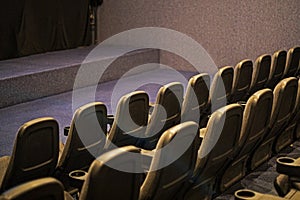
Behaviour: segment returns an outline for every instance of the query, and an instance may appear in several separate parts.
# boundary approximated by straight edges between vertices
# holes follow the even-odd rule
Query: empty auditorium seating
[[[46,178],[42,178],[30,181],[14,187],[0,195],[0,199],[3,200],[30,200],[28,199],[35,200],[71,200],[73,199],[68,193],[64,192],[64,188],[62,184],[57,180],[53,178],[48,177]]]
[[[296,76],[299,68],[300,52],[300,47],[294,47],[290,49],[289,50],[287,55],[287,59],[284,73],[284,77],[287,77]]]
[[[175,126],[165,131],[160,138],[156,147],[149,171],[143,184],[141,187],[140,192],[139,200],[146,200],[150,199],[155,200],[166,200],[181,199],[179,193],[183,186],[192,175],[197,157],[197,150],[199,149],[200,141],[198,133],[198,124],[191,122],[185,122]]]
[[[125,146],[130,145],[138,145],[139,139],[145,135],[145,132],[148,121],[149,105],[149,99],[148,94],[143,91],[136,91],[123,96],[118,103],[117,108],[112,126],[108,134],[108,138],[107,140],[105,149],[111,149],[117,147]]]
[[[243,114],[243,110],[241,105],[237,104],[231,104],[219,109],[212,114],[209,120],[206,128],[200,130],[200,136],[202,140],[198,153],[197,161],[193,175],[191,186],[185,195],[185,199],[211,199],[216,187],[216,179],[224,169],[224,166],[230,162],[234,157],[237,153],[237,147],[240,136],[241,127]]]
[[[103,103],[99,102],[93,102],[80,107],[76,110],[72,120],[71,124],[67,138],[66,143],[63,148],[58,164],[56,171],[56,175],[63,183],[68,190],[70,189],[69,182],[68,174],[72,171],[78,169],[87,170],[94,159],[100,155],[103,151],[106,140],[107,124],[107,108]]]
[[[273,95],[272,91],[269,89],[263,89],[253,94],[249,99],[246,104],[245,109],[243,115],[243,120],[242,125],[241,132],[238,145],[238,154],[234,158],[232,162],[231,161],[227,167],[226,165],[226,170],[222,173],[220,181],[220,191],[222,192],[231,186],[237,181],[244,177],[247,171],[247,162],[249,157],[251,153],[255,148],[259,141],[261,141],[267,130],[269,123],[271,112],[272,111]]]
[[[251,60],[247,59],[241,61],[235,66],[234,71],[234,76],[232,90],[231,98],[230,102],[235,103],[233,102],[241,101],[245,101],[247,98],[249,94],[249,90],[251,85],[253,69],[253,63]]]
[[[205,123],[205,119],[208,113],[209,90],[210,86],[210,78],[208,74],[206,73],[201,73],[190,78],[187,87],[182,106],[181,122],[190,121],[194,121],[200,124],[200,128],[206,125]]]
[[[153,111],[150,117],[146,131],[145,136],[146,137],[143,143],[142,147],[149,150],[154,149],[160,137],[164,131],[179,123],[181,119],[181,109],[183,98],[183,85],[178,82],[173,82],[168,84],[161,87],[158,92],[155,104],[153,106]]]
[[[256,150],[252,156],[250,167],[252,171],[254,169],[272,156],[272,151],[277,152],[283,148],[286,145],[288,137],[283,134],[281,134],[287,123],[291,117],[294,109],[296,99],[298,83],[296,78],[292,77],[283,80],[278,83],[273,92],[273,103],[270,121],[269,127],[260,145],[256,149]]]
[[[19,130],[16,137],[13,151],[11,156],[1,157],[0,160],[0,193],[16,185],[35,179],[53,175],[57,163],[59,151],[59,141],[58,124],[55,119],[48,117],[40,118],[28,122],[22,125]]]
[[[231,95],[234,72],[234,71],[233,67],[229,66],[225,66],[218,70],[214,76],[210,89],[209,101],[211,108],[211,112],[213,112],[221,107],[225,106],[230,99]]]
[[[103,154],[94,161],[89,169],[87,177],[83,185],[82,189],[80,193],[79,200],[112,200],[116,199],[129,200],[138,200],[140,186],[143,178],[143,173],[133,173],[136,172],[140,172],[143,170],[142,165],[143,158],[138,159],[135,157],[139,155],[141,156],[139,148],[132,146],[125,146],[113,150]],[[119,166],[120,168],[115,167]]]
[[[272,89],[277,85],[284,75],[284,73],[286,62],[287,52],[284,50],[277,50],[272,56],[272,60],[270,72],[269,79],[267,85],[268,87]]]
[[[266,54],[259,56],[256,60],[253,68],[253,72],[251,84],[250,89],[250,94],[252,94],[259,90],[263,89],[266,85],[269,77],[271,64],[271,56],[267,54]]]

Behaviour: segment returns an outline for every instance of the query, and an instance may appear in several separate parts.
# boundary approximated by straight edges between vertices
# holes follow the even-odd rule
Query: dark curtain
[[[5,2],[6,6],[1,6],[0,11],[1,22],[0,27],[0,59],[4,59],[21,56],[39,53],[56,50],[72,48],[88,45],[90,44],[89,13],[88,8],[89,4],[88,0],[22,0],[10,0]]]

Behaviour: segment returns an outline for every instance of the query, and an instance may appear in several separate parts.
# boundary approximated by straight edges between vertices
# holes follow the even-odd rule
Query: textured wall
[[[215,62],[220,67],[226,65],[234,65],[242,59],[247,58],[254,59],[261,54],[266,53],[272,53],[278,49],[286,49],[296,45],[300,45],[300,4],[299,0],[251,0],[247,1],[235,0],[129,0],[105,0],[99,11],[99,24],[98,37],[100,42],[110,36],[132,28],[151,26],[165,27],[176,30],[186,34],[200,43],[208,52]],[[189,65],[177,56],[173,56],[169,53],[161,52],[161,62],[175,67],[181,69],[189,69]]]

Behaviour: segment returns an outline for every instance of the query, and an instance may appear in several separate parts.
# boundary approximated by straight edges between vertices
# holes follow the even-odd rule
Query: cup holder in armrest
[[[84,182],[85,181],[87,176],[87,172],[86,172],[82,170],[75,170],[69,173],[70,184],[71,186],[79,189],[80,191],[81,189],[81,188]]]
[[[255,192],[251,190],[246,189],[243,189],[236,191],[234,195],[236,200],[252,199],[254,199],[255,195],[256,197],[256,192]]]
[[[288,157],[281,157],[276,160],[277,165],[276,168],[276,169],[278,173],[285,174],[289,176],[296,177],[300,177],[300,164],[299,164],[295,162],[296,160],[292,158]]]

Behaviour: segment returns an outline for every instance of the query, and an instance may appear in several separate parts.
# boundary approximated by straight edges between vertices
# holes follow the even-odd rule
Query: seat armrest
[[[276,160],[277,165],[276,168],[276,169],[278,173],[287,175],[291,177],[295,177],[300,178],[300,158],[296,159],[288,157],[281,157]]]
[[[107,115],[107,124],[112,125],[114,121],[114,115]]]
[[[238,101],[237,104],[241,105],[243,109],[244,110],[247,102],[245,101]]]
[[[149,104],[149,115],[151,115],[154,109],[155,105],[155,103],[151,102]]]
[[[146,174],[149,171],[151,163],[155,153],[155,150],[148,150],[142,149],[141,152],[140,152],[143,157],[142,166]]]
[[[70,130],[70,126],[66,126],[65,128],[64,126],[64,136],[68,136],[69,130]]]

